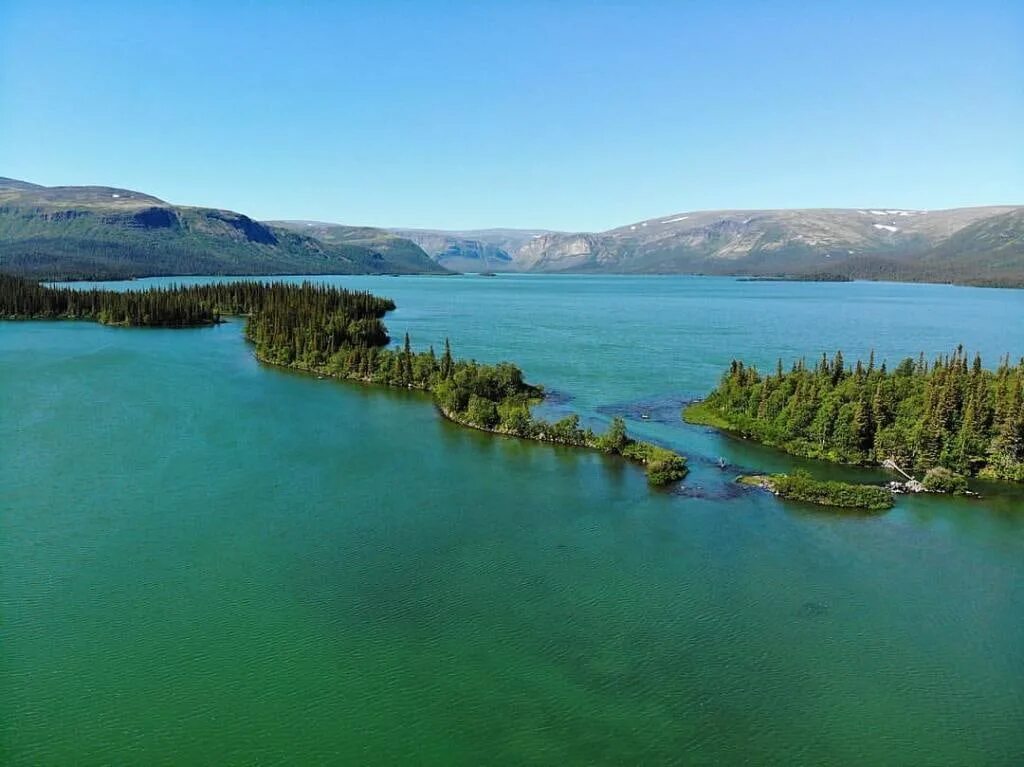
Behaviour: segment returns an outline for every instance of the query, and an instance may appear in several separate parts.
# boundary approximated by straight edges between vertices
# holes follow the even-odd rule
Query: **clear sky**
[[[1024,202],[1024,2],[629,2],[246,2],[52,2],[0,0],[0,174],[44,184],[100,184],[138,189],[177,203],[227,207],[260,218],[307,218],[355,224],[457,228],[503,226],[598,230],[654,216],[695,209],[778,207],[942,207]]]

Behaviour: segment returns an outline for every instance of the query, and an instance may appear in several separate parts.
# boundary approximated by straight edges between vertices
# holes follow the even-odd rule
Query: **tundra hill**
[[[96,186],[47,187],[0,177],[0,271],[41,279],[117,279],[165,275],[230,275],[400,273],[445,271],[411,242],[400,248],[397,243],[383,250],[358,242],[327,242],[280,227],[258,222],[243,214],[227,210],[172,205],[156,197],[131,190]]]
[[[1008,206],[927,211],[896,209],[833,209],[691,212],[651,219],[597,234],[549,234],[530,241],[513,257],[517,268],[530,271],[562,271],[644,273],[698,273],[760,276],[809,274],[824,271],[839,273],[860,271],[848,276],[865,277],[867,264],[875,265],[870,277],[975,282],[1013,280],[1024,263],[1018,250],[1014,252],[1012,230],[1020,225],[1020,209]],[[985,256],[998,242],[1003,248],[1001,256],[993,260]]]
[[[416,240],[439,263],[463,269],[506,271],[604,273],[671,273],[806,277],[828,273],[860,279],[947,282],[990,285],[1024,285],[1024,255],[1021,247],[1024,207],[993,206],[930,211],[888,208],[699,211],[661,216],[599,233],[577,233],[536,230],[487,230],[480,232],[449,232],[426,230],[390,230]]]

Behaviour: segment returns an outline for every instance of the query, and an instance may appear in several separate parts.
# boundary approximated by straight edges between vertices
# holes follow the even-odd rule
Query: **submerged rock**
[[[628,419],[639,420],[673,426],[679,425],[679,409],[689,403],[691,399],[679,396],[665,396],[629,402],[614,403],[600,406],[596,408],[597,412],[607,416],[620,416]]]
[[[702,485],[680,485],[672,492],[677,496],[707,500],[732,500],[746,495],[748,491],[744,486],[733,482],[716,483],[709,487]]]
[[[829,607],[827,603],[812,601],[807,601],[801,605],[797,612],[798,616],[807,618],[820,617],[828,613]]]

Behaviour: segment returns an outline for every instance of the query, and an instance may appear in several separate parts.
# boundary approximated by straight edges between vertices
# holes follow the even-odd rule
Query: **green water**
[[[1024,759],[1024,491],[987,485],[983,501],[912,497],[881,517],[835,515],[734,488],[714,465],[720,455],[738,469],[785,469],[799,463],[822,475],[878,479],[878,473],[799,461],[678,422],[678,402],[707,390],[734,354],[762,364],[842,347],[848,358],[874,347],[879,358],[948,351],[961,341],[987,356],[1024,353],[1024,292],[889,284],[740,283],[724,278],[499,277],[495,278],[338,278],[335,282],[392,296],[400,307],[387,321],[396,337],[408,330],[417,346],[450,338],[458,355],[512,360],[558,393],[549,411],[575,410],[597,426],[622,411],[633,431],[690,454],[693,473],[676,493],[650,492],[637,468],[590,453],[494,438],[445,423],[422,397],[261,368],[251,357],[237,323],[185,331],[111,329],[84,323],[0,323],[0,762],[17,765],[366,763],[499,764],[1020,764]]]

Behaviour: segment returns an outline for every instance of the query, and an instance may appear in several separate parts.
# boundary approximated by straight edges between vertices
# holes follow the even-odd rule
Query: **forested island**
[[[759,487],[782,498],[810,503],[817,505],[868,511],[885,511],[893,506],[893,494],[885,488],[877,486],[830,481],[815,480],[807,472],[797,471],[792,474],[758,475],[740,476],[737,481],[742,484]]]
[[[387,349],[391,339],[381,318],[396,305],[389,299],[327,286],[243,281],[217,284],[155,288],[139,291],[80,290],[47,287],[16,277],[0,275],[0,318],[90,320],[112,325],[180,328],[212,325],[226,315],[246,315],[245,336],[254,344],[256,357],[263,362],[332,377],[429,392],[441,413],[450,420],[472,428],[537,441],[594,449],[644,465],[651,485],[663,485],[682,479],[687,472],[685,458],[669,450],[628,436],[623,419],[617,417],[603,435],[581,427],[578,415],[572,415],[552,423],[533,417],[529,406],[542,398],[543,390],[524,381],[521,369],[508,362],[490,365],[454,358],[448,341],[440,356],[431,348],[416,353],[407,334],[402,349]]]
[[[970,363],[962,347],[929,363],[924,357],[904,359],[894,370],[875,364],[874,356],[848,367],[839,351],[830,361],[825,354],[813,368],[800,360],[784,371],[781,359],[772,375],[735,360],[707,399],[686,407],[683,420],[727,430],[797,455],[851,464],[879,465],[888,460],[902,467],[925,471],[939,467],[959,475],[1024,482],[1024,359],[1012,366],[1008,357],[1001,360],[995,371],[984,368],[980,356],[975,355]],[[961,488],[960,481],[932,471],[932,482]]]

